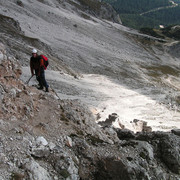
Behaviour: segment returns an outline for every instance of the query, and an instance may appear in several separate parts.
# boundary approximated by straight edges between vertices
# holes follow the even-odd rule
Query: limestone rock
[[[41,158],[44,157],[48,157],[50,153],[50,149],[47,147],[41,146],[39,147],[33,147],[31,150],[31,154],[35,157]]]
[[[73,143],[71,138],[68,136],[67,136],[65,140],[67,142],[65,142],[68,147],[72,147],[73,144],[71,143]]]
[[[39,136],[36,140],[36,145],[39,146],[43,145],[44,146],[48,145],[48,143],[46,139],[42,136]]]
[[[152,130],[153,129],[149,126],[147,126],[147,122],[146,122],[142,120],[134,119],[132,123],[131,123],[134,128],[136,132],[142,132],[140,131],[145,132],[151,132]]]
[[[54,143],[50,142],[48,145],[50,150],[52,151],[56,146]]]
[[[54,157],[55,159],[55,170],[64,178],[70,180],[78,180],[79,178],[78,171],[78,167],[75,163],[71,157],[64,153],[63,155],[62,153],[60,157],[58,154],[58,157]],[[74,159],[76,159],[75,156]]]
[[[26,164],[25,163],[25,167],[27,170],[29,175],[29,179],[32,180],[50,180],[52,179],[48,172],[35,161],[33,160],[31,160],[31,161]]]

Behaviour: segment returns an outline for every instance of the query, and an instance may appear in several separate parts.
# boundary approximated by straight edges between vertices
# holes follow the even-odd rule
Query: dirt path
[[[164,9],[173,8],[178,6],[178,4],[173,1],[169,1],[173,4],[169,6],[161,7],[150,10],[146,12],[144,12],[140,14],[141,16],[152,12],[158,11]]]

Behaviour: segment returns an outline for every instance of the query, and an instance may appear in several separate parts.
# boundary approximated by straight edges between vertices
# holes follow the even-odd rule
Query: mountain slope
[[[141,125],[143,131],[136,134],[126,129],[116,129],[111,126],[111,122],[117,121],[117,114],[112,114],[104,123],[101,123],[101,127],[96,123],[92,113],[86,105],[77,100],[60,100],[57,94],[51,90],[49,94],[38,90],[36,88],[23,83],[19,78],[22,72],[21,67],[16,59],[12,57],[7,57],[6,50],[3,44],[0,44],[0,73],[0,146],[1,150],[0,157],[0,180],[21,180],[25,179],[34,180],[72,180],[87,179],[91,180],[96,179],[125,179],[129,180],[138,179],[151,179],[153,178],[166,180],[171,178],[178,180],[180,176],[179,173],[180,162],[179,158],[180,138],[179,130],[175,129],[168,133],[162,132],[151,132],[151,128],[144,122],[138,120],[134,120],[134,126]]]
[[[19,62],[25,67],[23,73],[22,79],[26,81],[30,75],[28,68],[31,51],[33,47],[48,55],[50,62],[49,70],[58,70],[54,75],[52,71],[47,72],[47,77],[52,88],[56,89],[62,99],[80,99],[89,105],[99,120],[104,120],[112,113],[117,113],[124,124],[133,129],[130,123],[134,119],[141,119],[150,123],[153,129],[158,129],[169,130],[173,127],[179,127],[178,117],[179,119],[179,103],[178,99],[179,93],[179,82],[178,78],[179,74],[179,42],[169,42],[148,36],[140,34],[136,31],[128,29],[122,25],[99,19],[89,15],[89,19],[81,17],[70,5],[66,4],[66,8],[61,7],[60,2],[58,9],[55,5],[58,1],[47,1],[45,4],[38,1],[23,1],[24,6],[21,7],[12,1],[3,1],[1,8],[2,17],[1,26],[1,40],[5,43],[8,48],[8,52],[18,58]],[[68,74],[80,79],[69,78]],[[112,94],[111,87],[114,87]],[[96,81],[91,83],[91,79]],[[101,81],[106,83],[101,85]],[[60,71],[62,75],[58,76]]]
[[[21,1],[9,0],[0,0],[0,124],[0,180],[22,180],[26,179],[33,180],[94,180],[125,179],[129,180],[142,179],[153,179],[164,180],[171,179],[180,180],[180,156],[179,152],[180,146],[180,125],[179,119],[180,115],[179,74],[180,43],[170,38],[161,39],[142,34],[116,23],[103,19],[91,9],[75,1],[43,0],[25,0]],[[37,48],[39,52],[48,56],[50,63],[46,72],[46,78],[51,88],[49,93],[37,90],[37,83],[34,76],[27,86],[26,82],[30,76],[29,61],[31,54],[32,48]],[[151,130],[162,130],[156,132]],[[171,30],[176,31],[177,27]]]

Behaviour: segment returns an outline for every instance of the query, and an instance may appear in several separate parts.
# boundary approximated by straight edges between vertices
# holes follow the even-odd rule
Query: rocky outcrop
[[[121,129],[127,129],[127,127],[126,123],[122,121],[116,113],[111,113],[113,114],[110,114],[108,118],[104,121],[99,121],[98,124],[103,127],[105,128],[106,127],[113,127]],[[135,119],[130,123],[132,128],[132,130],[133,128],[135,132],[151,132],[152,130],[152,128],[146,124],[148,123],[142,120]]]
[[[174,41],[176,42],[169,43],[168,42],[165,46],[166,51],[172,55],[173,56],[177,58],[180,56],[180,41]]]
[[[122,24],[120,17],[116,11],[115,11],[111,5],[104,2],[102,2],[98,0],[78,0],[76,1],[82,5],[80,6],[75,5],[78,7],[89,14],[97,17],[100,18],[104,19],[121,24]],[[83,16],[87,18],[87,14],[86,16]]]
[[[119,14],[115,11],[111,5],[106,3],[103,3],[100,10],[99,15],[101,18],[106,19],[113,22],[117,23],[122,24]]]

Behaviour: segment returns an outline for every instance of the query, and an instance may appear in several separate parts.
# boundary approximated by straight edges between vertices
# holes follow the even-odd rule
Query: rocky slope
[[[32,48],[35,47],[42,53],[46,54],[50,60],[50,65],[46,74],[49,83],[56,91],[62,99],[78,99],[89,106],[97,117],[96,120],[103,121],[112,113],[118,114],[120,121],[128,128],[133,129],[131,122],[135,119],[141,119],[147,122],[155,130],[161,130],[166,131],[180,127],[179,116],[180,116],[179,109],[179,53],[180,43],[171,39],[163,40],[144,35],[113,22],[98,18],[98,16],[92,15],[93,10],[87,10],[84,5],[79,4],[79,8],[74,4],[67,1],[60,2],[55,0],[38,1],[24,0],[22,5],[13,0],[9,1],[0,0],[0,15],[0,23],[1,27],[0,32],[1,41],[6,45],[8,54],[15,56],[23,67],[22,79],[25,81],[29,78],[30,74],[28,66]],[[81,15],[85,12],[86,16]]]
[[[179,53],[180,43],[171,39],[164,40],[141,34],[116,23],[102,19],[102,16],[81,1],[31,0],[18,1],[14,0],[0,0],[0,62],[0,121],[1,125],[0,130],[0,179],[28,179],[32,180],[59,179],[162,179],[180,179],[179,129],[180,125],[179,119],[180,115],[179,84]],[[33,78],[28,85],[24,84],[30,76],[29,67],[29,58],[34,47],[49,57],[50,63],[46,75],[50,87],[50,94],[36,89],[36,82]],[[161,130],[169,132],[150,132],[153,130]]]
[[[1,56],[0,73],[0,99],[1,103],[0,124],[0,179],[5,180],[9,179],[20,180],[26,179],[35,180],[56,180],[65,179],[69,180],[84,179],[118,179],[131,180],[142,179],[146,180],[155,179],[161,180],[174,179],[178,180],[180,177],[180,130],[175,129],[168,133],[164,132],[153,132],[144,125],[141,133],[134,134],[131,130],[116,129],[111,126],[111,122],[117,118],[116,114],[112,114],[101,127],[95,123],[95,118],[86,106],[77,100],[60,100],[55,92],[51,89],[50,93],[39,91],[34,87],[24,84],[19,78],[22,72],[18,61],[14,58],[7,57],[4,46],[1,43],[0,48]],[[138,123],[137,119],[134,123]]]

